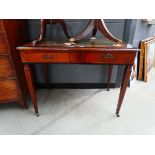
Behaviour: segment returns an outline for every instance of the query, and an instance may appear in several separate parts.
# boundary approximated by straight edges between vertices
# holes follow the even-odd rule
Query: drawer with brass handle
[[[69,53],[63,52],[54,52],[50,53],[46,52],[48,53],[42,52],[38,52],[26,53],[22,52],[24,53],[21,53],[21,57],[23,62],[32,62],[45,63],[43,62],[52,63],[68,63],[70,62],[70,58]]]
[[[133,57],[131,54],[131,58],[128,52],[124,52],[118,51],[110,52],[104,51],[102,52],[90,52],[86,54],[86,63],[90,63],[103,64],[121,64],[129,62],[129,64],[133,61]]]

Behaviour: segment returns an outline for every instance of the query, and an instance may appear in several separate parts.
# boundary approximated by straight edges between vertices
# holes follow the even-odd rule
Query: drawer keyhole
[[[109,53],[108,52],[105,56],[104,54],[104,58],[113,58],[113,55]]]

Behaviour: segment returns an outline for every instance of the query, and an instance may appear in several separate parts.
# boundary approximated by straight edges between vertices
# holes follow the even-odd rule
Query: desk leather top
[[[80,41],[76,41],[74,45],[67,45],[64,43],[68,43],[70,42],[66,39],[67,40],[53,40],[52,38],[52,41],[46,40],[42,41],[38,43],[34,46],[32,42],[31,43],[27,43],[19,47],[16,48],[20,50],[24,49],[28,49],[32,48],[30,49],[47,48],[96,48],[113,49],[123,49],[130,50],[130,49],[138,51],[136,50],[139,50],[134,48],[130,45],[122,42],[122,44],[119,44],[119,45],[114,42],[111,41],[106,39],[100,38],[96,38],[98,39],[92,39],[94,40],[89,39],[81,40]]]

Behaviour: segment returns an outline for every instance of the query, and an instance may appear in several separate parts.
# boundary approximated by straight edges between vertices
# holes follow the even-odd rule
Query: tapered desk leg
[[[107,89],[109,92],[110,88],[109,90],[110,87],[110,83],[112,74],[113,66],[114,65],[109,65],[108,74]]]
[[[37,103],[36,94],[33,82],[31,71],[30,66],[28,64],[24,64],[24,69],[27,82],[29,91],[30,92],[30,96],[31,96],[34,108],[36,115],[37,116],[39,116]]]
[[[125,94],[129,79],[130,78],[132,65],[126,65],[126,69],[125,67],[123,78],[121,87],[118,101],[116,112],[117,117],[119,117],[119,113],[123,100]]]

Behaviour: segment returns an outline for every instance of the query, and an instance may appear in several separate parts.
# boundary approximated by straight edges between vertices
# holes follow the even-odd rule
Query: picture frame
[[[139,58],[139,62],[138,75],[138,80],[143,80],[143,73],[144,59],[144,42],[146,41],[142,40],[140,44],[140,49]]]
[[[154,38],[146,42],[144,42],[144,81],[147,82],[149,78],[150,77],[152,72],[152,68],[154,67],[155,61],[155,36]]]
[[[155,36],[152,37],[141,41],[140,46],[140,52],[138,58],[139,56],[138,63],[138,75],[137,79],[139,80],[143,80],[143,81],[147,82],[148,80],[149,73],[152,73],[150,72],[153,66],[154,68],[155,66],[155,62],[154,57],[155,59],[154,52],[155,54],[154,50],[152,51],[152,50],[150,51],[149,49],[150,45],[153,50],[153,47],[151,46],[154,46],[155,40]],[[152,60],[151,62],[150,60],[150,64],[148,60],[148,59],[149,57],[151,61]],[[150,57],[152,52],[153,55],[152,56],[152,57]],[[155,47],[154,48],[155,50]],[[153,59],[152,58],[153,56]]]

